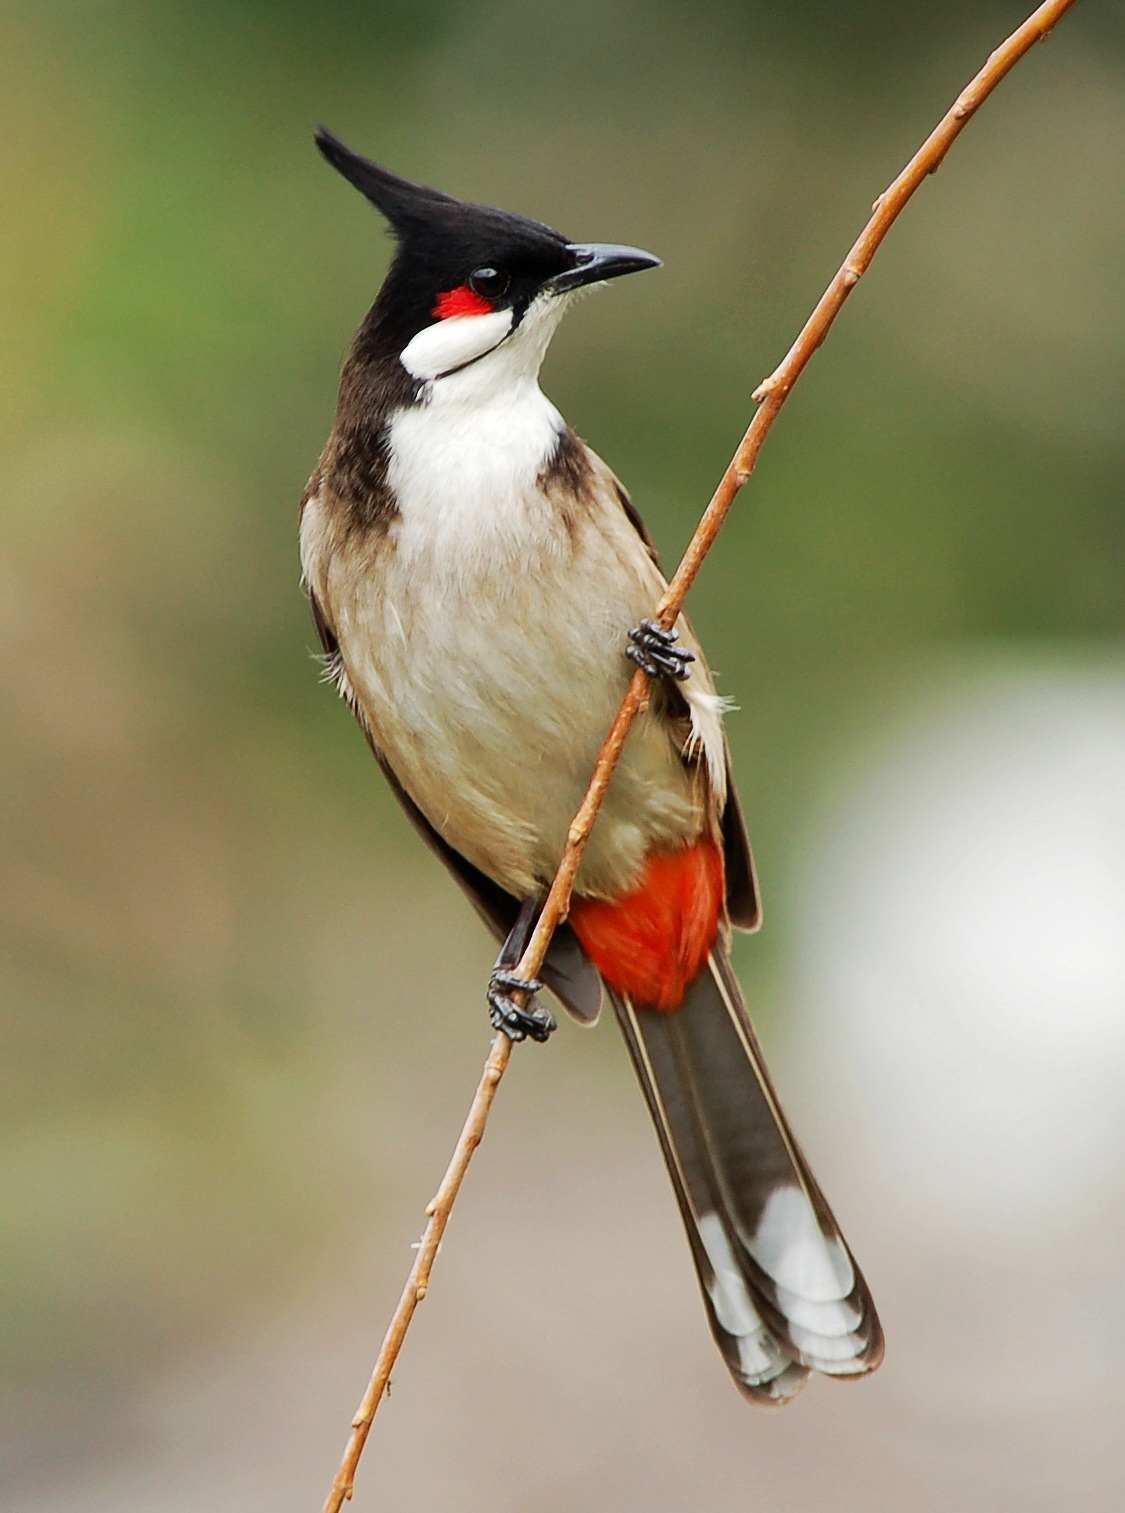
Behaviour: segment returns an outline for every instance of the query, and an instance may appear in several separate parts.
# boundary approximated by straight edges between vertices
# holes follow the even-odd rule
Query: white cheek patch
[[[407,345],[399,357],[403,367],[418,380],[433,380],[480,358],[497,346],[510,332],[512,325],[512,310],[501,310],[479,315],[452,316],[423,329]]]

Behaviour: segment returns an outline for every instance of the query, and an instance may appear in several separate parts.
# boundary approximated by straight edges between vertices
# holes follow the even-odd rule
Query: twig
[[[338,1513],[344,1501],[353,1495],[354,1474],[380,1400],[389,1387],[390,1376],[415,1309],[426,1295],[432,1268],[449,1217],[468,1164],[483,1135],[491,1103],[510,1056],[512,1042],[502,1033],[495,1035],[482,1076],[452,1158],[436,1194],[426,1208],[427,1222],[413,1264],[383,1342],[373,1374],[352,1422],[348,1444],[324,1506],[324,1513]]]
[[[655,613],[664,627],[673,627],[689,590],[736,497],[752,473],[765,438],[796,381],[825,337],[846,299],[864,273],[891,225],[924,179],[939,168],[952,143],[989,94],[1031,47],[1046,37],[1075,0],[1046,0],[992,55],[895,180],[874,202],[870,219],[781,364],[752,394],[758,409],[723,476]],[[428,1220],[418,1251],[362,1401],[352,1422],[352,1433],[322,1513],[337,1513],[353,1491],[355,1470],[416,1306],[425,1295],[438,1247],[471,1157],[482,1137],[492,1101],[511,1054],[511,1041],[499,1031],[494,1039],[473,1103],[441,1185],[426,1211]],[[554,931],[567,915],[574,882],[588,838],[633,721],[646,702],[648,676],[637,669],[602,747],[586,793],[568,833],[567,843],[535,929],[515,973],[534,979],[541,969]]]

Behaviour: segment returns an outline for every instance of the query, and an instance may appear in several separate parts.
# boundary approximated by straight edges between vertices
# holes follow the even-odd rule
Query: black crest
[[[433,319],[433,303],[439,294],[468,283],[478,268],[502,269],[510,282],[502,304],[513,308],[517,320],[543,283],[573,266],[574,255],[564,235],[535,220],[498,209],[467,202],[410,181],[357,154],[324,128],[317,129],[315,141],[324,158],[370,201],[386,219],[399,246],[372,314],[383,335],[400,348]]]

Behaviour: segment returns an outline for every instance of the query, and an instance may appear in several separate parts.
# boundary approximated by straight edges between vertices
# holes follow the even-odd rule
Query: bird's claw
[[[522,978],[515,974],[498,968],[492,974],[487,992],[490,1020],[494,1028],[502,1032],[515,1042],[528,1038],[543,1044],[557,1027],[557,1021],[548,1008],[521,1007],[510,995],[516,991],[525,992],[530,998],[541,990],[543,985],[539,980]]]
[[[651,677],[667,676],[683,681],[690,675],[690,663],[695,660],[694,652],[675,646],[679,634],[673,629],[667,629],[651,619],[646,619],[627,633],[631,644],[626,647],[626,655]]]

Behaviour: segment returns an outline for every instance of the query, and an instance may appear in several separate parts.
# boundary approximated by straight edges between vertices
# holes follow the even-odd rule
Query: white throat
[[[401,520],[397,538],[401,550],[457,549],[457,542],[475,555],[474,544],[498,531],[507,536],[520,531],[527,514],[527,502],[566,422],[540,389],[537,376],[551,338],[569,302],[568,297],[541,296],[531,304],[519,326],[459,369],[425,381],[418,403],[399,412],[390,423],[388,481],[395,494]],[[478,327],[475,339],[483,342],[498,330],[497,316],[508,312],[493,312],[487,315],[451,318],[438,326]],[[468,344],[468,333],[461,329],[454,334],[457,344]],[[436,328],[430,327],[413,340],[411,347]],[[430,351],[435,354],[438,338],[435,333]]]

